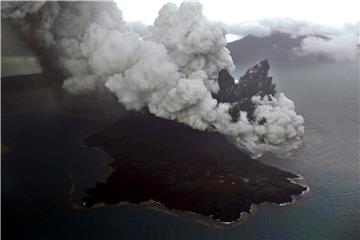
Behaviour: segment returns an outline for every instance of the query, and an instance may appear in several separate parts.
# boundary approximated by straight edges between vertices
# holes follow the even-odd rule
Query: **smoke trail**
[[[26,38],[35,40],[36,48],[47,52],[55,66],[60,66],[68,77],[62,86],[72,94],[98,90],[103,91],[108,90],[115,94],[120,102],[128,109],[138,110],[146,108],[156,116],[177,121],[199,130],[216,131],[226,135],[239,145],[256,155],[268,151],[280,154],[285,154],[298,147],[304,133],[303,118],[295,113],[294,103],[283,94],[261,97],[255,96],[251,99],[255,107],[253,120],[249,120],[246,112],[240,112],[239,120],[233,121],[229,112],[231,103],[220,103],[211,95],[219,90],[217,75],[222,68],[231,71],[234,67],[229,52],[226,48],[226,29],[221,23],[209,21],[202,13],[202,4],[193,2],[184,2],[179,7],[174,4],[166,4],[160,11],[154,25],[149,28],[149,34],[140,39],[138,34],[129,29],[114,3],[75,2],[48,2],[44,4],[17,2],[7,2],[2,4],[2,16],[11,19],[21,30]],[[262,119],[266,119],[265,123],[259,123]]]

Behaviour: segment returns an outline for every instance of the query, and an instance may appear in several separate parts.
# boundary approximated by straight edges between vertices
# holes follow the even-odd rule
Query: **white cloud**
[[[307,37],[301,42],[301,46],[294,49],[294,55],[300,58],[312,58],[323,57],[338,61],[356,61],[357,50],[356,43],[356,35],[341,35],[339,36],[334,36],[329,40],[324,39],[315,37]]]
[[[286,33],[295,38],[298,37],[303,37],[299,47],[294,48],[292,53],[294,57],[299,58],[306,59],[322,57],[338,61],[356,61],[356,57],[357,49],[356,44],[359,38],[357,28],[355,24],[347,24],[336,27],[318,24],[302,21],[297,21],[286,18],[270,18],[256,21],[246,22],[234,24],[228,26],[230,33],[242,36],[251,35],[259,37],[265,37],[270,35],[275,32],[281,32]]]

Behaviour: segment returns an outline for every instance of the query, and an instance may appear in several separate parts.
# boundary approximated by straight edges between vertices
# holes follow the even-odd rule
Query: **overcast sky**
[[[248,0],[201,0],[204,7],[204,13],[210,20],[218,20],[230,24],[247,21],[257,20],[257,19],[270,17],[283,18],[285,17],[300,20],[308,21],[326,25],[336,26],[340,26],[346,23],[354,23],[360,19],[360,1],[358,0],[304,0],[293,1],[289,0],[258,0],[254,1]],[[116,0],[118,6],[123,12],[124,17],[126,21],[141,21],[147,24],[152,24],[160,8],[169,1],[165,0]],[[178,4],[182,2],[181,0],[170,1]]]
[[[257,36],[266,36],[275,30],[280,30],[294,34],[309,34],[316,33],[325,35],[331,37],[332,41],[325,41],[322,39],[305,39],[300,49],[302,55],[312,55],[316,53],[323,54],[325,53],[335,59],[354,59],[355,47],[355,42],[360,42],[358,33],[360,29],[360,25],[355,25],[360,19],[360,0],[325,1],[323,0],[300,0],[296,1],[286,0],[201,0],[203,7],[203,13],[211,20],[218,20],[228,25],[230,34],[226,35],[228,42],[236,40],[246,35],[251,34]],[[124,18],[127,22],[139,21],[148,24],[152,24],[162,6],[168,2],[168,0],[115,0],[119,8],[123,12]],[[22,71],[29,69],[34,69],[38,72],[40,67],[32,53],[26,48],[24,44],[19,44],[3,23],[2,26],[2,37],[7,36],[7,45],[2,44],[2,75],[6,69],[15,70],[19,68],[6,67],[4,64],[18,63],[18,59],[19,55],[26,60],[22,65]],[[141,31],[146,32],[146,26],[143,24],[132,23],[132,27],[140,33]],[[178,5],[183,1],[181,0],[172,0]],[[8,56],[8,62],[3,58]],[[343,25],[346,23],[352,23],[349,25]],[[329,29],[325,26],[331,26]],[[285,18],[293,19],[294,21]]]

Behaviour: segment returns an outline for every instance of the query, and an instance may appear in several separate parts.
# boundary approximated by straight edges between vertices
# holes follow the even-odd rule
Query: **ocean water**
[[[359,204],[360,191],[359,182],[359,85],[357,65],[348,63],[308,63],[289,62],[287,63],[271,63],[271,72],[278,87],[295,102],[297,111],[305,118],[306,133],[304,143],[294,156],[288,159],[280,159],[270,155],[263,156],[260,161],[303,176],[302,183],[310,186],[310,191],[296,199],[292,204],[281,207],[273,204],[263,204],[240,225],[222,228],[210,226],[197,222],[200,217],[187,214],[174,215],[138,206],[110,206],[81,210],[67,208],[66,203],[70,200],[80,204],[85,190],[104,178],[109,171],[107,164],[111,161],[105,155],[93,149],[85,148],[80,141],[90,133],[96,131],[125,113],[113,100],[100,97],[90,100],[86,98],[66,97],[51,87],[31,88],[15,88],[2,90],[2,143],[10,146],[13,151],[2,156],[2,229],[4,237],[14,239],[356,239],[360,239]],[[69,193],[74,182],[76,184],[74,194]],[[71,174],[75,182],[70,179]]]

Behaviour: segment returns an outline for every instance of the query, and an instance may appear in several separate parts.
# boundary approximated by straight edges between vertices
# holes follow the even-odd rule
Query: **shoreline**
[[[213,215],[208,216],[197,213],[192,211],[177,209],[173,209],[169,208],[163,203],[156,201],[152,199],[142,202],[138,203],[134,203],[129,201],[122,201],[116,204],[109,204],[100,202],[95,204],[91,207],[86,207],[86,203],[84,202],[80,205],[76,203],[72,203],[72,205],[76,206],[76,210],[82,210],[94,208],[100,208],[110,206],[114,206],[119,207],[123,206],[130,207],[143,207],[146,209],[152,210],[160,212],[177,217],[182,218],[182,215],[189,220],[189,216],[194,216],[198,218],[207,218],[205,219],[193,219],[191,220],[205,225],[210,227],[221,228],[234,227],[239,225],[243,223],[257,211],[260,206],[267,204],[271,204],[279,207],[290,206],[295,203],[296,199],[310,191],[310,187],[306,185],[300,183],[295,180],[304,180],[303,176],[290,172],[296,177],[292,178],[287,178],[287,180],[294,184],[296,184],[307,188],[299,194],[291,194],[292,201],[288,202],[280,203],[262,202],[258,204],[252,202],[250,207],[249,212],[245,211],[241,212],[239,217],[235,221],[224,222],[219,220],[212,217]],[[103,146],[87,146],[82,141],[82,146],[85,148],[95,149],[96,151],[106,155],[106,157],[112,161],[115,161],[115,159],[105,152]],[[109,166],[110,170],[114,170],[114,167]],[[110,173],[114,171],[110,171]]]
[[[252,158],[232,144],[223,136],[217,133],[201,132],[167,120],[131,113],[128,118],[121,119],[97,132],[88,135],[82,142],[83,148],[95,148],[95,151],[105,154],[110,161],[111,171],[106,171],[110,175],[105,182],[99,182],[93,187],[88,189],[82,200],[85,207],[97,207],[107,205],[131,204],[147,206],[151,208],[161,208],[161,211],[186,213],[207,218],[207,220],[197,219],[206,222],[210,219],[212,225],[231,226],[243,221],[248,216],[255,212],[257,206],[268,202],[281,206],[288,205],[293,202],[294,196],[302,195],[309,188],[294,181],[302,176],[266,164]],[[156,133],[165,129],[170,131],[163,132],[159,137]],[[180,140],[173,143],[173,139]]]
[[[93,208],[114,207],[142,207],[148,210],[152,210],[180,218],[186,221],[191,221],[199,223],[207,226],[216,228],[220,229],[231,228],[239,225],[245,222],[248,218],[252,216],[258,211],[259,207],[264,206],[269,204],[279,207],[292,206],[295,202],[297,198],[303,195],[308,192],[310,188],[308,186],[301,194],[297,195],[292,195],[292,201],[278,204],[279,203],[263,202],[258,204],[252,203],[250,207],[249,212],[244,211],[240,213],[240,216],[236,220],[228,222],[224,222],[219,220],[212,217],[213,215],[208,216],[204,215],[194,212],[186,210],[174,209],[169,208],[164,204],[160,202],[156,201],[152,199],[142,202],[138,203],[134,203],[129,201],[122,201],[116,204],[98,203],[94,204],[91,208],[85,206],[85,202],[82,202],[82,204],[71,202],[72,209],[77,210],[88,210]],[[193,219],[194,216],[197,219]]]

